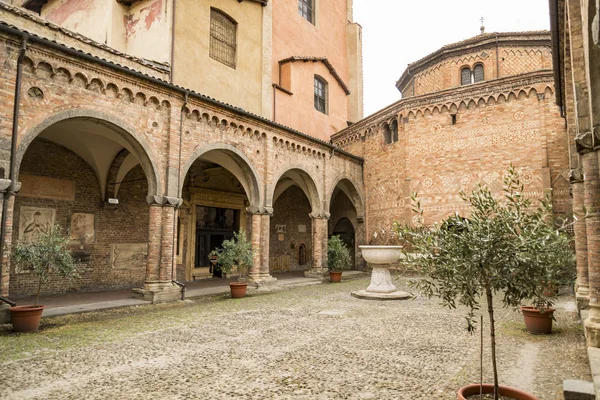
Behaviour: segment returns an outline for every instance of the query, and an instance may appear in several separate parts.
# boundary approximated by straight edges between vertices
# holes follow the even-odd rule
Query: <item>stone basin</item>
[[[402,252],[403,246],[379,246],[363,245],[358,247],[361,249],[363,258],[370,264],[390,264],[395,262],[399,260],[403,256]]]

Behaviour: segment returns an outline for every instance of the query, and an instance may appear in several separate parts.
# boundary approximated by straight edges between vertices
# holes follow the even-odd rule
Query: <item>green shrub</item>
[[[328,241],[327,256],[327,265],[329,271],[341,271],[350,269],[351,265],[351,258],[349,249],[339,236],[336,235],[331,237]]]
[[[221,248],[213,250],[208,257],[216,257],[217,264],[223,272],[229,274],[234,271],[239,273],[239,280],[241,281],[247,279],[248,270],[253,266],[253,252],[252,243],[247,240],[244,230],[239,230],[239,232],[234,232],[234,237],[231,239],[223,241]]]

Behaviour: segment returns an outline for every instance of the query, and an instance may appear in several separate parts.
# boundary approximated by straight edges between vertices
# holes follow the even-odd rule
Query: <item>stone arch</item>
[[[15,178],[18,182],[21,163],[26,151],[35,138],[45,131],[48,128],[58,123],[71,120],[87,120],[106,125],[129,145],[134,154],[138,157],[140,164],[146,176],[148,184],[148,196],[158,195],[162,195],[162,186],[159,173],[160,169],[156,162],[157,158],[143,137],[139,134],[129,125],[113,115],[90,109],[72,109],[56,113],[46,118],[31,129],[24,133],[20,134],[20,138],[16,153],[14,169],[15,169]],[[98,179],[102,184],[102,179]]]
[[[219,164],[225,168],[236,177],[244,189],[249,200],[251,206],[258,207],[262,204],[262,198],[260,190],[259,176],[260,176],[250,160],[242,151],[231,145],[219,142],[220,143],[214,143],[198,148],[186,162],[180,172],[181,181],[178,190],[178,197],[182,194],[183,185],[188,172],[194,162],[200,158]]]
[[[353,178],[345,174],[340,174],[335,179],[329,189],[327,195],[328,205],[327,203],[328,209],[331,204],[335,190],[338,184],[341,189],[353,203],[357,213],[357,218],[364,218],[364,197],[362,191],[358,188],[361,188]]]
[[[322,211],[322,203],[318,188],[310,174],[304,170],[304,167],[297,165],[288,165],[280,171],[282,171],[272,182],[271,186],[268,190],[266,196],[266,207],[273,207],[274,204],[279,195],[287,189],[295,184],[304,192],[308,199],[313,213],[320,213]]]

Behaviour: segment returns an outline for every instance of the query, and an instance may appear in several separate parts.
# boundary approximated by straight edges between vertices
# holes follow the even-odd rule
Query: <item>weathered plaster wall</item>
[[[179,0],[177,4],[175,30],[176,35],[174,69],[174,83],[191,88],[204,94],[263,116],[263,68],[262,59],[263,31],[262,20],[263,6],[254,2],[236,2],[228,0],[217,0],[210,2],[200,2],[193,0]],[[235,69],[209,57],[210,27],[210,7],[218,9],[227,14],[237,22],[237,60]]]
[[[148,0],[135,3],[130,7],[126,15],[123,16],[127,46],[127,53],[136,56],[156,61],[170,63],[171,59],[172,11],[172,1],[164,0]],[[113,29],[114,35],[121,31],[121,27],[117,25]]]

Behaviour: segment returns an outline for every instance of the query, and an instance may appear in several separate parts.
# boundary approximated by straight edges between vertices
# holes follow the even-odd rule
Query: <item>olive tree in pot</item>
[[[20,332],[34,332],[39,329],[40,321],[44,306],[38,304],[42,285],[47,282],[51,276],[60,276],[65,278],[77,276],[77,265],[73,258],[69,246],[69,238],[63,235],[59,226],[55,227],[42,235],[34,242],[18,242],[12,249],[12,263],[25,272],[29,272],[38,279],[37,291],[34,304],[10,307],[11,322],[15,331]]]
[[[348,270],[351,265],[351,260],[350,251],[339,235],[335,235],[328,240],[327,257],[327,264],[331,283],[341,282],[343,270]]]
[[[253,266],[253,252],[252,243],[247,240],[244,230],[238,232],[234,232],[234,238],[223,241],[221,248],[213,250],[208,257],[216,257],[216,262],[223,272],[229,274],[233,272],[238,272],[238,281],[229,283],[232,298],[242,298],[246,296],[247,286],[247,277],[249,269]]]
[[[511,165],[504,179],[504,201],[498,200],[486,186],[479,185],[470,193],[461,192],[460,197],[471,205],[471,213],[468,218],[453,215],[432,227],[395,224],[395,229],[400,237],[411,243],[411,251],[405,251],[406,260],[422,270],[426,277],[411,283],[425,295],[440,297],[444,305],[454,309],[459,304],[467,307],[467,328],[471,333],[475,328],[475,315],[484,297],[489,315],[493,384],[481,386],[483,393],[493,393],[496,400],[501,395],[517,399],[536,399],[536,397],[506,386],[499,386],[497,372],[494,309],[494,296],[500,296],[503,305],[517,307],[525,298],[548,303],[542,292],[546,282],[560,283],[574,271],[574,255],[565,235],[554,227],[549,200],[545,200],[537,207],[533,207],[530,199],[526,198],[516,169]],[[459,400],[480,392],[480,385],[471,385],[461,389],[458,394]],[[413,194],[413,210],[422,216],[422,211],[417,198]]]

